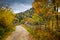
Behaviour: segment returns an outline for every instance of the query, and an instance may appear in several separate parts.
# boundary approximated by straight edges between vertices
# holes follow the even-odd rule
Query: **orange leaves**
[[[46,4],[47,0],[46,1],[44,0],[35,0],[34,4],[33,2],[34,13],[37,14],[41,13],[46,11],[46,8],[44,8]]]

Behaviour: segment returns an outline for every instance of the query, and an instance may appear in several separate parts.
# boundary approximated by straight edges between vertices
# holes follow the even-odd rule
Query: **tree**
[[[4,9],[5,8],[1,8],[0,11],[0,24],[4,26],[10,26],[12,23],[14,19],[14,16],[11,10],[6,8]]]
[[[7,34],[12,32],[14,29],[15,28],[13,24],[14,16],[13,12],[7,7],[5,7],[7,8],[4,7],[0,8],[0,39],[2,40],[6,35],[7,37]],[[5,40],[5,39],[4,38],[4,40]]]

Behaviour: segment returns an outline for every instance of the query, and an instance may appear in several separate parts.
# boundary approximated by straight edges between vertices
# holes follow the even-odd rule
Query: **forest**
[[[4,7],[0,7],[0,40],[5,40],[10,34],[11,36],[11,33],[15,31],[17,25],[21,25],[34,37],[30,40],[60,40],[60,12],[58,12],[58,10],[60,6],[60,0],[34,0],[34,2],[32,4],[32,8],[29,9],[23,12],[22,12],[15,14],[13,12],[9,6]]]

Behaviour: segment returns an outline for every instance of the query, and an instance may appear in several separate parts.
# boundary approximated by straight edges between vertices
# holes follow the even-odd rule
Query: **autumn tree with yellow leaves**
[[[11,11],[9,7],[1,7],[0,10],[0,39],[2,40],[2,38],[4,38],[8,33],[13,31],[14,27],[13,23],[14,19],[14,15],[12,11]]]
[[[45,24],[44,24],[45,25],[45,30],[43,31],[43,33],[41,33],[42,30],[41,30],[40,31],[38,30],[38,33],[39,35],[38,35],[39,37],[38,40],[60,40],[59,37],[60,37],[60,34],[58,34],[58,30],[57,29],[58,28],[58,9],[60,5],[60,0],[34,0],[33,5],[32,5],[34,9],[34,15],[40,15],[44,20],[45,21]],[[43,33],[48,33],[50,36],[47,37],[46,39],[43,38],[44,36]],[[40,34],[42,34],[43,36],[42,36],[43,39],[41,39],[41,35]],[[46,30],[47,32],[44,32]],[[51,39],[50,36],[52,37]],[[46,37],[47,35],[45,35]],[[39,33],[40,32],[40,34]],[[46,20],[45,19],[46,19]],[[40,36],[39,35],[40,35]],[[52,36],[53,35],[53,36]],[[58,36],[59,35],[59,36]],[[57,36],[57,37],[56,36]],[[48,37],[49,37],[49,38]],[[54,39],[55,38],[55,39]]]
[[[14,16],[10,9],[6,8],[5,9],[1,8],[0,11],[0,24],[5,25],[3,26],[8,26],[13,25],[11,23],[13,22]]]

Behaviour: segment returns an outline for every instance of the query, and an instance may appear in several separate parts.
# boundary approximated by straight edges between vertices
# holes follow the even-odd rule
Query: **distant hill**
[[[34,10],[33,8],[31,8],[29,10],[26,10],[27,11],[21,12],[16,14],[16,18],[17,18],[17,20],[16,19],[14,23],[18,23],[19,22],[20,23],[21,20],[23,20],[24,18],[31,18],[33,16]],[[19,21],[17,22],[17,21]]]
[[[30,9],[23,12],[18,13],[15,15],[19,16],[23,16],[24,18],[27,17],[32,17],[33,13],[34,13],[34,9],[32,8],[30,8]]]

